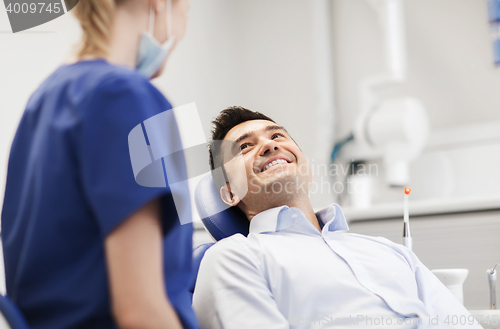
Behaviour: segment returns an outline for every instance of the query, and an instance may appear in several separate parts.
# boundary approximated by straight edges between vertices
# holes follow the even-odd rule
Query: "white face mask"
[[[159,71],[172,48],[176,39],[172,34],[172,0],[167,0],[167,32],[168,38],[165,43],[161,44],[154,38],[153,33],[154,31],[155,15],[154,7],[151,5],[149,23],[149,31],[142,33],[139,46],[136,64],[136,70],[145,76],[150,79]]]

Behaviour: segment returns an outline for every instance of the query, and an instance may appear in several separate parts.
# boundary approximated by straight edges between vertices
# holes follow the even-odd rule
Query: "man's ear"
[[[231,206],[236,206],[242,200],[235,194],[233,194],[230,190],[230,188],[227,183],[226,185],[221,187],[220,190],[221,200],[222,198],[223,202]]]

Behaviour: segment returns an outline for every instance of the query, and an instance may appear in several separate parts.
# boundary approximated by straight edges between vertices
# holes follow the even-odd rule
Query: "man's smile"
[[[278,157],[274,157],[266,161],[261,167],[260,171],[261,173],[275,166],[285,164],[291,163],[292,161],[283,156],[276,156]]]

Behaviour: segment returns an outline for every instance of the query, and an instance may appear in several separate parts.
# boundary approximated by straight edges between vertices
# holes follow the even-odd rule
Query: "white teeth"
[[[287,163],[287,161],[283,159],[278,159],[276,160],[275,160],[266,165],[263,169],[262,172],[273,166],[277,164],[283,163]]]

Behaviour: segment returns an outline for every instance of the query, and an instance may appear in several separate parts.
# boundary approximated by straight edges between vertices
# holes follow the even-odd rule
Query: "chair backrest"
[[[192,258],[192,267],[191,282],[189,290],[192,293],[194,293],[195,285],[196,287],[196,282],[201,261],[205,253],[214,243],[205,243],[194,248]]]
[[[27,322],[19,309],[8,296],[0,295],[0,312],[4,319],[0,319],[0,328],[4,328],[6,324],[9,325],[5,328],[14,329],[29,329]]]
[[[247,236],[249,231],[249,222],[244,214],[239,208],[235,207],[227,208],[227,205],[221,200],[219,192],[212,178],[211,173],[209,173],[201,179],[195,190],[195,202],[198,213],[205,227],[213,238],[217,241],[235,234],[240,233]],[[192,274],[190,292],[194,292],[198,272],[201,261],[205,253],[214,243],[207,243],[197,247],[193,250],[192,265]]]
[[[220,193],[215,184],[210,173],[208,173],[199,182],[195,190],[195,202],[198,213],[204,225],[212,237],[217,241],[235,234],[240,233],[247,237],[249,231],[249,221],[241,210],[237,207],[229,207],[221,200]]]

